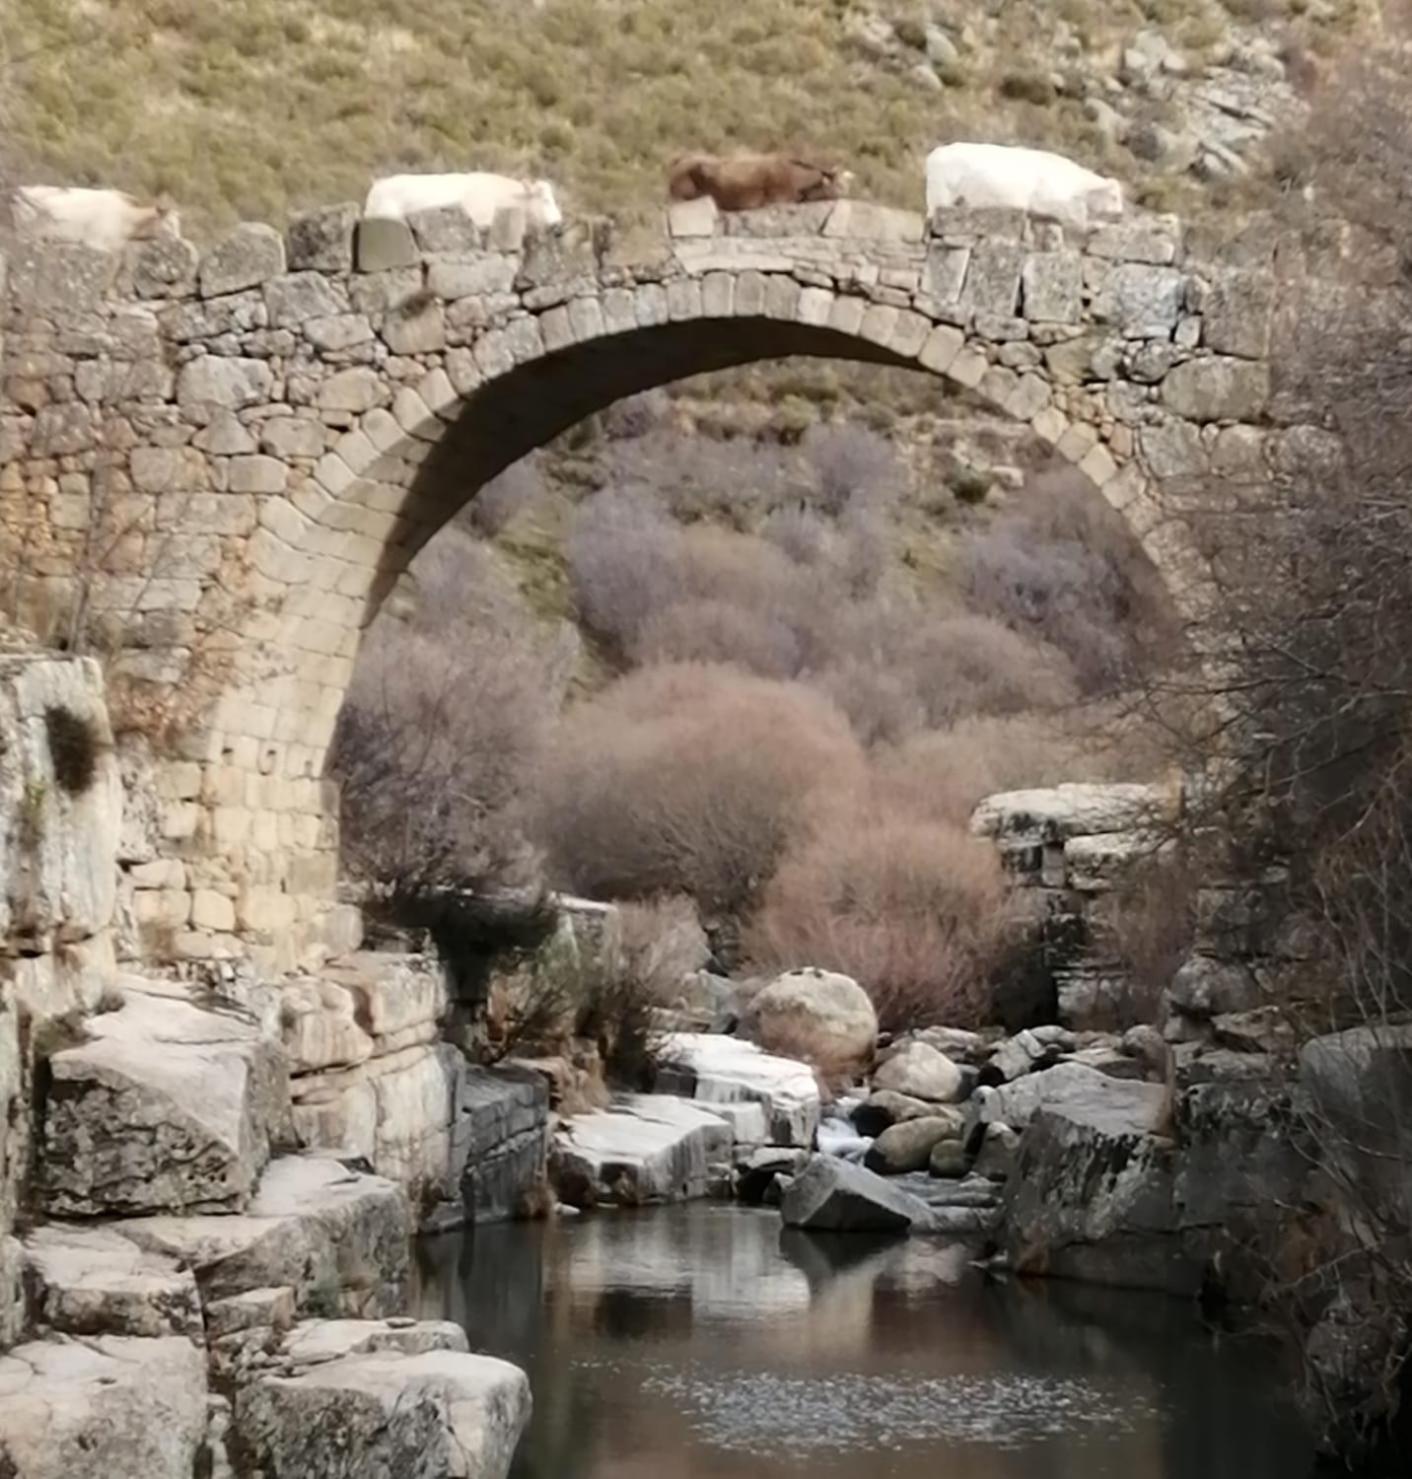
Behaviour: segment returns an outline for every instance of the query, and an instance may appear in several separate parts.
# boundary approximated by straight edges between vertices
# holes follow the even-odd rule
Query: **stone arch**
[[[1217,435],[1258,436],[1269,393],[1265,355],[1272,295],[1257,281],[1237,285],[1264,310],[1233,312],[1234,285],[1199,276],[1182,263],[1182,230],[1171,218],[1135,218],[1071,243],[1058,228],[1008,213],[948,212],[933,220],[846,200],[718,219],[709,201],[671,208],[646,228],[576,231],[539,243],[499,221],[487,240],[446,219],[356,224],[346,208],[292,226],[286,243],[268,227],[244,226],[199,260],[184,242],[138,247],[94,287],[95,263],[70,252],[18,259],[19,292],[53,304],[39,332],[22,323],[21,354],[52,347],[78,287],[80,313],[103,320],[96,354],[72,370],[75,388],[88,370],[92,396],[28,408],[19,431],[29,457],[61,498],[64,477],[98,479],[102,463],[85,456],[83,427],[130,399],[121,486],[162,499],[172,484],[193,483],[223,533],[204,533],[170,581],[200,627],[205,612],[239,602],[220,634],[229,658],[219,688],[168,762],[185,821],[166,829],[188,893],[211,900],[208,919],[193,905],[180,950],[190,955],[263,952],[285,965],[317,942],[335,895],[337,802],[322,767],[364,626],[413,554],[481,483],[561,430],[622,396],[693,373],[795,354],[843,358],[929,371],[1022,425],[1078,468],[1127,521],[1179,601],[1198,599],[1201,566],[1166,487],[1209,455]],[[125,343],[154,338],[158,357],[126,353]],[[1078,362],[1091,338],[1108,360]]]

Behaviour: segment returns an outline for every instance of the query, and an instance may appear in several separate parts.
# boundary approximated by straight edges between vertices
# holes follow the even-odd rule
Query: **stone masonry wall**
[[[1181,599],[1196,600],[1202,577],[1181,517],[1183,484],[1211,467],[1253,470],[1272,457],[1306,455],[1315,432],[1276,425],[1268,363],[1277,287],[1259,253],[1232,265],[1192,260],[1176,219],[1135,216],[1074,239],[1055,226],[1010,213],[944,212],[935,219],[846,200],[721,217],[704,201],[619,222],[578,222],[536,239],[513,211],[480,234],[455,212],[360,223],[352,205],[319,211],[286,230],[247,223],[208,249],[162,237],[109,256],[70,244],[15,242],[0,266],[4,361],[0,384],[0,557],[8,609],[47,638],[103,654],[124,755],[140,754],[158,798],[141,844],[123,855],[134,951],[170,959],[242,957],[283,969],[350,945],[349,926],[336,909],[337,801],[324,758],[364,628],[412,555],[491,475],[580,418],[623,395],[697,371],[790,354],[831,355],[916,367],[1024,425],[1082,471],[1126,517]]]

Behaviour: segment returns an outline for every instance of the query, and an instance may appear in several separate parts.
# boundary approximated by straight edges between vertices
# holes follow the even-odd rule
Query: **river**
[[[516,1360],[531,1374],[536,1412],[516,1458],[513,1479],[1054,1479],[1299,1479],[1311,1468],[1307,1443],[1283,1396],[1279,1355],[1261,1340],[1209,1333],[1186,1304],[1155,1296],[1051,1282],[989,1282],[970,1268],[963,1248],[920,1239],[891,1241],[782,1232],[777,1214],[709,1202],[642,1212],[610,1212],[557,1222],[490,1226],[422,1244],[419,1315],[454,1319],[467,1330],[472,1348]]]

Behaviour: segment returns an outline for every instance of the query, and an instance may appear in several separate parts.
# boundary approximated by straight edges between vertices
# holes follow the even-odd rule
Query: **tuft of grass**
[[[96,771],[98,755],[98,740],[90,720],[63,705],[46,708],[44,717],[48,743],[56,781],[62,790],[72,795],[82,794],[92,784]]]

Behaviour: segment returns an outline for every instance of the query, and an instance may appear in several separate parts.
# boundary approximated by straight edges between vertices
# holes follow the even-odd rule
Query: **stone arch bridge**
[[[1006,212],[943,212],[933,219],[857,201],[824,203],[722,216],[706,200],[625,222],[579,223],[535,240],[512,211],[481,235],[455,212],[360,224],[354,206],[298,218],[285,232],[247,223],[206,251],[163,237],[108,255],[61,243],[15,243],[0,264],[4,338],[0,409],[0,564],[7,612],[48,640],[102,651],[126,758],[160,800],[131,821],[123,884],[145,952],[194,960],[246,955],[283,968],[336,944],[349,922],[336,904],[337,798],[323,763],[363,630],[409,559],[488,478],[584,416],[623,396],[697,372],[797,354],[915,367],[965,389],[1073,462],[1129,522],[1180,601],[1201,585],[1178,489],[1211,465],[1248,470],[1292,434],[1271,417],[1269,355],[1276,286],[1267,268],[1196,262],[1175,218],[1135,216],[1074,239],[1055,226]]]

